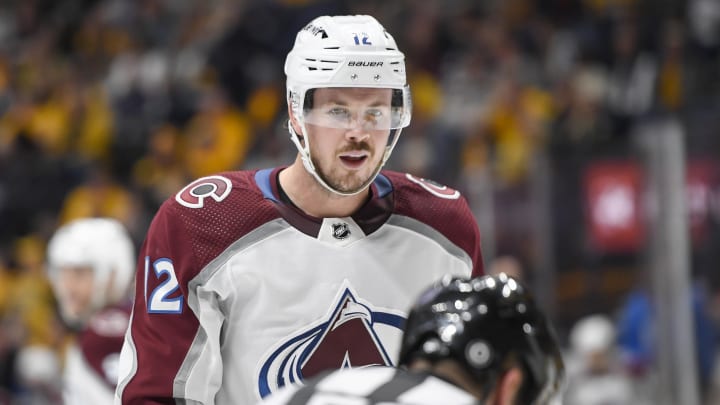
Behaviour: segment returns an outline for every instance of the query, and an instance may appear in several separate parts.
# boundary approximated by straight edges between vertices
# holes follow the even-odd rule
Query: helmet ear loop
[[[384,167],[384,166],[389,159],[399,139],[400,135],[402,131],[402,128],[398,128],[396,129],[392,129],[390,135],[392,139],[386,147],[383,156],[382,162],[380,168]]]
[[[304,92],[294,92],[290,91],[288,100],[290,116],[288,120],[288,127],[292,140],[301,156],[304,166],[312,173],[316,172],[310,156],[310,151],[309,138],[307,135],[307,129],[305,125],[303,112],[304,104]],[[297,124],[300,128],[301,133],[297,132],[294,124]]]
[[[296,131],[293,125],[292,119],[288,119],[288,129],[291,136],[291,139],[296,147],[300,153],[303,153],[305,148],[304,144],[305,138]]]
[[[301,154],[301,158],[306,169],[314,176],[319,179],[317,172],[311,157],[310,148],[310,141],[309,136],[307,136],[308,131],[302,118],[296,118],[297,122],[301,129],[303,136],[296,133],[293,127],[294,139],[296,146]]]

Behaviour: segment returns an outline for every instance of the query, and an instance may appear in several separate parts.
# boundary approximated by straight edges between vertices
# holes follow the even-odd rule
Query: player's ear
[[[521,386],[522,386],[523,376],[521,369],[517,367],[513,367],[505,373],[501,378],[496,389],[496,397],[495,404],[500,405],[515,405]]]
[[[290,121],[290,124],[295,132],[297,134],[302,136],[302,133],[301,128],[297,119],[295,116],[292,108],[291,105],[288,105],[288,113]]]

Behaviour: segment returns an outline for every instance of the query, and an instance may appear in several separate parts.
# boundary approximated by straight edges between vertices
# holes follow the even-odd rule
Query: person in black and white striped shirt
[[[424,405],[517,404],[546,404],[559,403],[564,379],[564,366],[552,326],[525,287],[517,280],[503,273],[496,276],[483,276],[470,279],[447,277],[430,287],[419,297],[410,311],[402,341],[398,368],[380,366],[339,370],[319,375],[301,385],[289,386],[265,398],[261,405],[381,405],[404,404]]]

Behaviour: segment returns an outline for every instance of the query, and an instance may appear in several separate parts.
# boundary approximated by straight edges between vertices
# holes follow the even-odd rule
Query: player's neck
[[[350,216],[358,210],[366,201],[369,190],[352,196],[343,196],[331,192],[318,183],[315,179],[303,166],[302,162],[298,159],[291,165],[280,172],[279,177],[280,185],[287,195],[298,208],[307,214],[317,218],[332,217],[345,217]]]

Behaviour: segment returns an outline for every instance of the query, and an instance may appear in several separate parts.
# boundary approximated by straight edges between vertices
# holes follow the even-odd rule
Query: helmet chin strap
[[[344,191],[336,189],[331,186],[319,175],[311,158],[309,147],[309,140],[307,136],[304,137],[305,145],[300,142],[300,138],[294,128],[290,119],[288,125],[292,140],[299,152],[305,169],[314,177],[317,182],[330,192],[343,196],[354,196],[366,190],[375,179],[390,156],[396,144],[400,134],[401,129],[392,130],[396,132],[390,145],[386,146],[381,163],[378,166],[373,173],[363,185],[354,191]],[[298,120],[304,134],[308,133],[304,123],[300,118]]]

